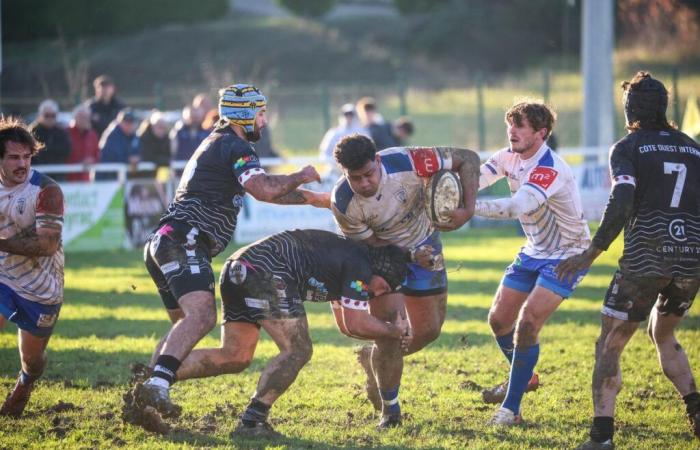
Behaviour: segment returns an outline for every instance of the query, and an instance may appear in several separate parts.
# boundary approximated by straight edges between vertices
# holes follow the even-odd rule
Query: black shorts
[[[691,307],[700,285],[700,279],[696,278],[666,277],[644,277],[636,275],[624,274],[618,269],[613,277],[605,298],[602,314],[626,321],[640,322],[646,320],[655,304],[658,311],[661,315],[673,314],[682,317]]]
[[[214,275],[212,270],[210,249],[207,239],[199,233],[198,229],[181,222],[171,221],[161,225],[148,239],[144,248],[144,262],[151,277],[154,281],[164,304],[167,309],[179,309],[178,299],[184,295],[194,291],[208,291],[214,294]]]
[[[245,264],[238,260],[229,260],[224,264],[220,277],[220,287],[223,309],[223,323],[232,322],[242,322],[255,324],[259,326],[260,321],[268,319],[291,319],[306,316],[299,287],[296,282],[282,275],[277,275],[270,272],[258,270],[248,270]]]

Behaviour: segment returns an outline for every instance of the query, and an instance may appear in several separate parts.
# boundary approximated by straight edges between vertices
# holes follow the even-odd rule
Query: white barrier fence
[[[138,247],[157,224],[158,219],[172,198],[181,171],[187,161],[176,161],[171,164],[169,182],[159,182],[153,179],[132,179],[129,175],[129,164],[101,163],[88,166],[80,164],[34,166],[37,170],[50,175],[89,172],[90,182],[60,181],[66,204],[64,231],[64,243],[68,250],[83,250],[87,251]],[[251,242],[267,235],[293,228],[336,229],[332,216],[329,211],[308,206],[282,206],[255,201],[251,196],[246,196],[244,206],[239,215],[234,240],[239,243]],[[599,220],[607,200],[610,186],[606,150],[599,148],[567,148],[558,153],[571,162],[581,191],[585,217],[590,220]],[[317,166],[322,165],[316,157],[296,157],[292,158],[261,158],[261,164],[268,169],[281,166],[300,167],[310,164]],[[321,185],[315,184],[307,186],[312,190],[330,191],[336,180],[335,175],[328,173]],[[156,169],[153,163],[139,163],[136,171],[152,171]],[[98,174],[113,173],[112,180],[102,180]],[[492,152],[481,152],[480,157],[485,161]]]

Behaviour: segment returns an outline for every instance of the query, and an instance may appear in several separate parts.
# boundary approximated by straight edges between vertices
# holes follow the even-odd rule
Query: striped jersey
[[[302,297],[300,301],[322,302],[340,300],[347,306],[353,309],[360,309],[369,299],[368,287],[372,277],[370,258],[367,247],[342,236],[327,231],[315,230],[293,230],[276,234],[239,249],[228,259],[237,262],[229,267],[237,273],[231,273],[230,279],[242,283],[248,271],[261,271],[275,275],[285,286],[280,285],[277,289],[284,290],[288,282],[297,286]]]
[[[213,256],[225,249],[232,237],[236,226],[238,213],[243,204],[243,198],[245,194],[244,185],[252,176],[265,173],[253,148],[248,142],[240,138],[229,126],[212,132],[200,145],[189,160],[184,170],[174,199],[161,219],[159,226],[170,220],[177,220],[199,229],[207,239]]]
[[[434,227],[426,211],[423,198],[424,179],[442,169],[451,169],[451,160],[444,160],[435,148],[413,148],[395,147],[378,152],[381,165],[381,177],[376,195],[369,197],[364,197],[353,192],[348,181],[343,176],[336,184],[331,195],[331,205],[335,220],[342,233],[355,240],[363,240],[375,235],[379,238],[404,248],[412,248],[419,244],[432,234]]]
[[[700,277],[700,145],[688,136],[676,130],[641,130],[629,134],[612,146],[610,153],[610,168],[613,186],[619,184],[629,184],[635,186],[633,213],[625,225],[624,234],[624,252],[619,264],[623,272],[648,276],[681,277]]]
[[[587,223],[584,219],[580,196],[577,184],[572,171],[566,162],[555,153],[544,143],[534,156],[524,160],[518,153],[513,152],[508,148],[498,151],[480,167],[479,190],[491,185],[502,178],[506,178],[512,195],[522,189],[530,191],[538,200],[539,205],[535,210],[524,213],[518,217],[527,239],[526,243],[522,250],[524,254],[537,259],[560,259],[581,253],[590,244],[590,233]]]
[[[24,183],[11,187],[6,187],[0,184],[0,238],[5,239],[18,235],[27,235],[34,234],[38,228],[62,228],[64,208],[63,196],[59,185],[49,177],[32,169]],[[64,255],[62,246],[59,242],[58,250],[52,256],[24,256],[0,251],[0,283],[8,286],[25,299],[47,305],[60,304],[63,300],[64,278]]]

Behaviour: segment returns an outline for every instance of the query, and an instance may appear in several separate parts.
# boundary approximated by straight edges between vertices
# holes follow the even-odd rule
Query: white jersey
[[[378,152],[381,162],[381,178],[377,192],[374,196],[368,198],[354,193],[344,176],[336,183],[331,196],[331,205],[335,220],[342,233],[355,240],[364,240],[374,235],[379,238],[404,248],[414,248],[433,233],[434,227],[426,212],[423,197],[424,178],[429,177],[440,169],[451,169],[451,160],[444,160],[435,148],[414,148],[394,147]]]
[[[477,201],[476,214],[488,217],[501,218],[517,216],[525,233],[527,241],[521,252],[531,257],[539,259],[561,259],[578,254],[587,248],[590,242],[590,233],[587,223],[584,219],[580,196],[575,178],[571,169],[566,162],[550,149],[545,143],[533,156],[525,160],[521,159],[520,155],[507,148],[496,152],[480,169],[479,190],[491,185],[506,176],[512,196],[506,203],[499,200]]]
[[[63,197],[59,186],[50,178],[32,169],[25,182],[17,186],[7,187],[0,184],[0,238],[5,239],[22,233],[33,232],[38,228],[62,228],[63,218]],[[64,275],[64,257],[62,243],[52,256],[29,257],[0,251],[0,282],[14,290],[20,296],[28,300],[48,305],[61,303],[63,299]]]

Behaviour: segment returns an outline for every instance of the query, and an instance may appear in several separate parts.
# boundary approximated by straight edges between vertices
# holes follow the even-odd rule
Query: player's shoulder
[[[355,194],[352,190],[349,183],[345,177],[341,177],[335,184],[331,194],[331,202],[334,208],[343,214],[346,214],[351,201]]]
[[[414,169],[408,150],[404,147],[392,147],[378,152],[382,166],[383,166],[387,174],[391,174],[405,172],[412,172]]]
[[[33,169],[31,175],[29,179],[29,184],[37,187],[41,190],[48,189],[46,188],[55,189],[61,191],[60,185],[52,178],[45,174]]]

